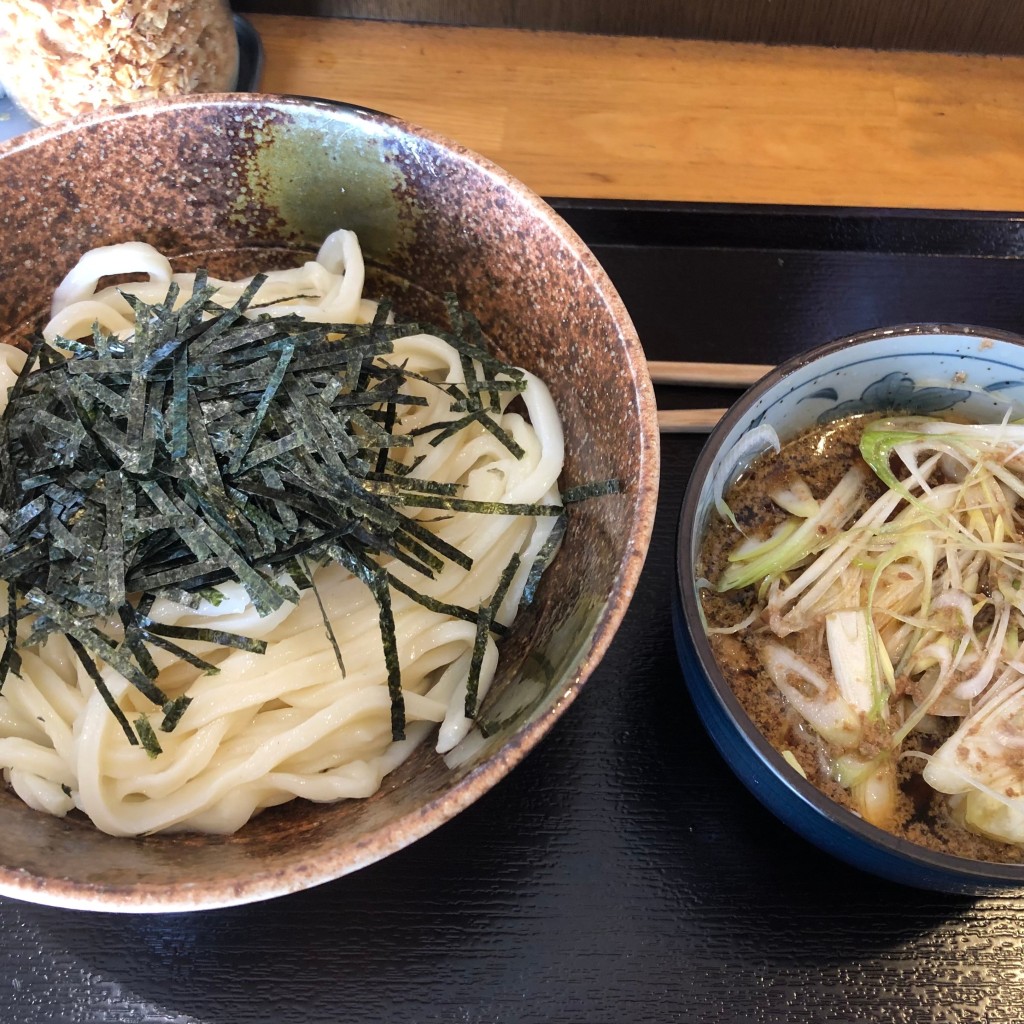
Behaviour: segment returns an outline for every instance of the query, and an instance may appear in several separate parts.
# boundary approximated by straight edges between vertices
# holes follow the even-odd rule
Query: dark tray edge
[[[547,200],[589,245],[679,246],[748,249],[839,251],[1008,258],[1024,257],[1024,213],[991,211],[871,208],[582,199],[554,197]]]

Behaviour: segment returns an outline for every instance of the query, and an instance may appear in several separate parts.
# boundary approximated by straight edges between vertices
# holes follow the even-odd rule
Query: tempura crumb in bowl
[[[1024,342],[1014,335],[972,326],[917,324],[873,330],[814,348],[773,370],[738,400],[708,439],[688,485],[679,523],[675,625],[678,652],[697,711],[728,765],[766,807],[802,836],[844,862],[902,884],[949,893],[1004,893],[1024,886],[1020,790],[1011,776],[1019,755],[1017,598],[1021,580],[1016,472],[1024,387]]]
[[[444,758],[426,741],[388,774],[372,797],[331,802],[293,801],[264,809],[231,835],[171,831],[134,838],[105,834],[74,808],[60,818],[28,808],[7,788],[0,795],[0,893],[62,907],[131,912],[194,910],[266,899],[332,880],[399,849],[442,824],[487,791],[537,743],[575,696],[608,646],[632,596],[649,542],[657,494],[658,441],[652,389],[639,343],[622,303],[590,251],[545,203],[497,167],[456,145],[386,115],[303,98],[218,95],[131,106],[31,133],[0,147],[0,187],[5,213],[0,229],[0,330],[21,344],[47,320],[55,288],[86,251],[137,241],[153,246],[177,272],[203,268],[224,281],[312,261],[324,240],[339,228],[357,236],[365,266],[365,294],[409,321],[446,324],[465,309],[504,365],[521,368],[547,384],[566,442],[561,494],[574,494],[560,548],[505,635],[498,636],[498,672],[478,711],[484,723]],[[383,453],[365,469],[382,494],[412,468]],[[387,436],[390,412],[360,419],[362,435]],[[171,369],[158,390],[166,396],[167,439],[172,437],[174,379]],[[471,419],[484,417],[480,402],[463,394],[452,406]],[[508,377],[471,354],[491,382]],[[441,491],[438,521],[459,500]],[[267,486],[280,505],[289,492],[286,482]],[[287,363],[278,340],[267,366]],[[93,380],[93,394],[118,404]],[[485,635],[494,616],[471,627]]]

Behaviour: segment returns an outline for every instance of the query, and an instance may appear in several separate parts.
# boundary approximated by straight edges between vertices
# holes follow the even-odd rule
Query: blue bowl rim
[[[726,435],[749,413],[754,404],[793,372],[839,350],[884,339],[910,336],[951,335],[1007,342],[1024,348],[1024,336],[1007,331],[963,324],[914,323],[862,331],[814,347],[783,362],[763,376],[732,405],[707,438],[689,477],[678,522],[676,560],[677,646],[688,643],[703,678],[696,678],[691,670],[684,677],[706,728],[730,767],[766,807],[806,839],[854,865],[889,878],[928,888],[962,892],[1000,892],[1012,887],[1024,888],[1024,864],[981,861],[932,850],[876,827],[831,799],[792,768],[747,715],[718,665],[700,621],[695,590],[691,545],[700,493]],[[741,740],[746,752],[762,764],[780,790],[776,796],[764,790],[763,779],[750,779],[729,757],[726,735]],[[839,833],[853,835],[863,846],[859,851],[838,843]],[[811,822],[826,830],[817,834]]]

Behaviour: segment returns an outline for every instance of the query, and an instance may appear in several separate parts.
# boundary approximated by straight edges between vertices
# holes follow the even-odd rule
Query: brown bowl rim
[[[196,107],[267,108],[290,112],[343,112],[421,139],[471,163],[516,194],[533,216],[545,222],[580,263],[589,282],[598,289],[610,317],[616,324],[632,381],[639,423],[638,495],[627,554],[620,565],[615,584],[580,662],[564,683],[561,697],[548,710],[510,735],[498,751],[433,800],[370,834],[357,844],[284,871],[258,871],[244,880],[204,887],[204,882],[99,886],[63,879],[35,877],[16,870],[0,870],[0,894],[61,908],[130,913],[161,913],[216,909],[270,899],[323,884],[370,865],[424,837],[483,796],[526,756],[570,705],[606,653],[633,597],[652,537],[659,488],[660,442],[654,392],[641,343],[626,307],[603,267],[581,238],[542,197],[490,159],[434,131],[380,111],[338,101],[283,94],[214,93],[118,106],[33,130],[0,144],[0,173],[4,157],[98,123],[157,116],[163,109]]]

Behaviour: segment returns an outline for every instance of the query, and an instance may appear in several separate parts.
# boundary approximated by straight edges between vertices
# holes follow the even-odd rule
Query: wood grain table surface
[[[338,99],[385,111],[437,131],[489,157],[545,196],[1016,211],[1024,204],[1024,58],[794,47],[418,25],[339,19],[250,15],[266,50],[263,90]]]

